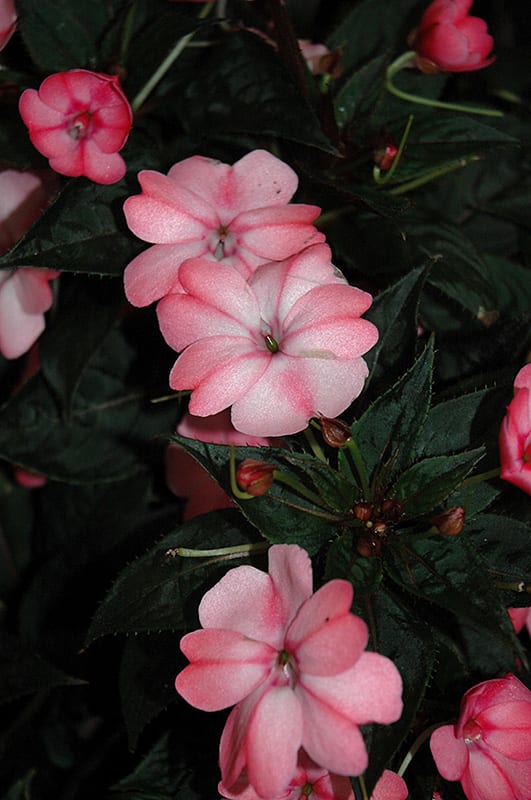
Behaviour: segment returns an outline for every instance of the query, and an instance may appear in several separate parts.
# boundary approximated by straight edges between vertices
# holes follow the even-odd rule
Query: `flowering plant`
[[[517,1],[502,17],[481,0],[360,0],[355,3],[283,0],[9,0],[0,1],[0,603],[1,794],[9,800],[84,800],[107,797],[117,800],[414,800],[529,800],[531,527],[530,434],[531,306],[529,208],[527,17]]]

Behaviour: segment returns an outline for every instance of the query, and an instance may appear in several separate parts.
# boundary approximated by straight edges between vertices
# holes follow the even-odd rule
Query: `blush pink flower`
[[[298,756],[297,768],[286,790],[278,800],[328,800],[355,800],[350,780],[346,777],[331,774],[314,763],[302,749]],[[242,775],[233,786],[231,791],[227,790],[221,781],[218,787],[221,796],[230,800],[264,800],[256,792],[250,784],[246,776]]]
[[[14,270],[0,270],[0,352],[5,358],[14,359],[27,352],[43,331],[45,326],[44,313],[51,307],[53,296],[49,283],[60,274],[56,271],[31,268],[22,268]],[[48,192],[41,177],[34,173],[7,169],[0,172],[0,255],[8,251],[38,217],[47,202]]]
[[[209,511],[226,508],[235,505],[231,499],[218,483],[211,478],[203,467],[179,446],[172,444],[166,449],[166,480],[169,488],[176,496],[188,499],[182,516],[186,520]],[[268,439],[245,435],[235,430],[230,421],[230,412],[226,410],[209,417],[195,417],[190,414],[185,414],[177,427],[176,432],[182,436],[209,443],[257,446],[266,446],[274,443]]]
[[[425,11],[418,27],[411,32],[408,38],[408,44],[416,53],[416,63],[418,68],[427,73],[440,71],[451,72],[463,72],[481,69],[488,66],[494,61],[494,57],[489,57],[493,47],[493,38],[488,34],[486,22],[480,18],[468,15],[474,0],[434,0]]]
[[[6,46],[16,29],[17,23],[17,15],[13,0],[0,0],[0,51]]]
[[[513,674],[486,681],[469,690],[463,698],[458,722],[454,725],[444,725],[431,735],[430,747],[438,769],[443,778],[452,781],[460,781],[467,800],[529,800],[531,783],[531,692]]]
[[[45,79],[38,90],[28,89],[21,96],[19,106],[21,116],[28,129],[32,143],[38,151],[48,158],[51,168],[61,174],[72,177],[84,176],[99,184],[113,184],[124,176],[126,169],[124,161],[118,152],[126,143],[132,124],[132,110],[120,86],[117,76],[101,74],[81,69],[74,70],[53,74]]]
[[[285,792],[296,772],[299,749],[303,748],[310,758],[325,770],[338,775],[360,775],[367,766],[367,754],[359,726],[371,722],[389,723],[397,720],[402,712],[401,678],[394,664],[385,657],[365,650],[368,638],[366,623],[350,612],[353,594],[352,585],[344,580],[331,580],[312,595],[312,567],[307,553],[297,545],[275,545],[269,549],[269,574],[247,565],[232,569],[203,597],[198,610],[202,629],[183,636],[180,649],[191,662],[176,678],[176,690],[193,706],[211,712],[236,704],[229,716],[220,741],[220,762],[223,786],[230,790],[244,771],[253,790],[263,798],[273,798]]]
[[[247,282],[236,270],[226,270],[222,278],[213,263],[202,259],[187,260],[179,270],[183,293],[168,295],[158,303],[158,317],[162,333],[170,347],[181,353],[170,373],[171,388],[191,390],[190,413],[200,416],[208,416],[232,406],[232,423],[237,430],[254,436],[282,436],[303,430],[312,416],[335,417],[345,410],[361,390],[368,371],[362,356],[376,343],[379,334],[373,324],[361,318],[372,302],[371,296],[338,278],[330,261],[330,251],[326,245],[316,245],[289,259],[259,266]]]
[[[145,306],[171,292],[180,292],[179,267],[187,259],[202,256],[222,266],[233,266],[246,278],[259,264],[286,259],[310,244],[324,241],[324,236],[312,224],[320,212],[318,206],[288,204],[298,185],[297,176],[290,167],[266,151],[256,149],[231,166],[209,158],[194,156],[174,165],[166,176],[155,171],[143,171],[138,175],[143,192],[124,201],[124,211],[128,226],[136,236],[155,245],[135,258],[127,267],[124,274],[125,294],[134,306]]]
[[[519,370],[514,382],[514,397],[509,405],[499,433],[499,443],[501,467],[500,477],[531,495],[531,363]]]
[[[405,800],[408,796],[408,791],[407,786],[403,778],[398,775],[394,772],[389,770],[384,770],[375,787],[371,796],[370,800]]]

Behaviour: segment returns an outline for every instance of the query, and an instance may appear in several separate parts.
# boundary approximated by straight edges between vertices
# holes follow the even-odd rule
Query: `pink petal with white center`
[[[311,416],[336,417],[347,408],[362,389],[368,370],[363,358],[350,361],[289,357],[277,352],[270,360],[267,369],[259,380],[232,406],[232,420],[234,427],[244,433],[263,436],[284,436],[304,430]],[[330,392],[330,386],[334,386],[334,391]]]
[[[278,206],[286,204],[290,201],[298,186],[298,178],[295,172],[286,164],[265,150],[254,150],[246,155],[234,164],[232,169],[238,185],[238,202],[240,210],[270,206]]]
[[[525,701],[504,702],[489,707],[474,717],[482,730],[482,738],[486,745],[509,758],[517,760],[531,760],[531,702],[529,698]]]
[[[230,223],[230,230],[235,236],[240,246],[263,257],[269,261],[278,261],[288,258],[308,246],[324,242],[325,236],[312,225],[320,212],[319,207],[293,204],[285,206],[252,210],[243,213]]]
[[[178,276],[184,291],[200,300],[205,306],[205,313],[209,313],[210,308],[214,309],[238,323],[238,331],[260,332],[260,311],[256,297],[246,281],[236,270],[225,269],[221,272],[212,261],[199,258],[188,260],[182,266]],[[213,329],[212,336],[216,333]]]
[[[460,780],[468,764],[468,748],[462,738],[456,738],[453,725],[446,725],[436,729],[430,738],[430,748],[438,770],[441,775],[447,780]]]
[[[156,171],[140,171],[138,178],[144,193],[127,198],[124,204],[124,211],[127,223],[131,231],[140,238],[151,243],[167,244],[206,239],[207,233],[219,228],[219,219],[215,211],[200,198],[188,191],[177,186],[167,177]]]
[[[273,545],[269,550],[269,574],[275,589],[281,613],[283,636],[287,628],[301,607],[312,596],[312,582],[313,578],[311,561],[306,551],[297,545]],[[279,642],[279,650],[284,646],[284,642]]]
[[[359,295],[366,295],[353,287],[338,284],[316,287],[301,298],[289,313],[284,322],[284,333],[281,344],[282,352],[292,356],[325,358],[354,359],[364,354],[376,344],[378,337],[378,329],[367,320],[360,319],[359,312],[356,307],[359,301]]]
[[[295,655],[300,672],[324,676],[334,675],[352,667],[360,657],[366,646],[368,639],[367,627],[361,619],[350,613],[353,592],[351,584],[343,580],[332,580],[323,585],[315,594],[304,603],[288,630],[286,638],[286,649]]]
[[[235,193],[232,176],[232,167],[215,159],[199,156],[192,156],[172,166],[167,175],[175,184],[200,198],[217,211],[221,221],[227,224],[234,215],[231,203]],[[227,220],[227,211],[230,216]]]
[[[193,389],[189,405],[190,413],[200,416],[207,416],[218,413],[239,400],[260,378],[269,363],[269,354],[254,350],[247,340],[234,337],[214,337],[193,343],[178,359],[170,374],[170,386],[177,390]]]
[[[242,566],[231,570],[211,589],[204,596],[199,607],[199,617],[203,628],[221,628],[234,631],[251,639],[263,642],[276,650],[281,650],[283,643],[286,623],[280,598],[270,576],[266,573],[251,566]]]
[[[246,767],[249,781],[261,797],[277,797],[286,791],[295,771],[297,763],[297,754],[301,744],[303,727],[303,719],[300,705],[294,693],[289,686],[269,688],[256,704],[250,717],[246,740]]]
[[[194,631],[181,639],[181,650],[192,663],[178,674],[175,681],[175,688],[191,705],[205,711],[214,711],[229,707],[242,700],[266,680],[277,658],[276,651],[264,643],[249,639],[234,631],[210,629]]]
[[[124,288],[126,296],[130,303],[137,307],[144,307],[168,294],[183,292],[179,279],[179,269],[182,262],[186,259],[203,255],[204,243],[200,241],[194,241],[189,243],[153,245],[133,259],[127,266],[124,272]]]

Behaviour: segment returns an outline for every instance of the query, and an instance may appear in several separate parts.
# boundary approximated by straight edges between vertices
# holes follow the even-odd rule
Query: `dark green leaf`
[[[383,88],[385,76],[385,70],[388,63],[387,54],[375,58],[353,73],[339,91],[335,99],[335,108],[337,124],[341,128],[367,112],[372,108]]]
[[[436,456],[424,459],[408,468],[400,477],[391,492],[391,496],[401,501],[405,515],[412,517],[428,513],[433,510],[445,500],[448,496],[462,481],[484,454],[484,450],[481,448],[452,456]]]
[[[377,590],[382,578],[382,561],[378,558],[368,558],[360,556],[356,550],[356,538],[361,529],[353,529],[334,541],[328,549],[325,577],[326,581],[336,578],[342,578],[347,580],[353,585],[356,596],[361,593],[364,597],[372,594]]]
[[[119,632],[143,632],[184,629],[189,617],[195,619],[197,604],[208,587],[206,582],[221,568],[225,570],[235,565],[233,559],[229,562],[221,557],[208,559],[179,557],[172,552],[178,547],[185,547],[203,549],[242,545],[243,549],[242,558],[248,558],[245,548],[250,540],[248,528],[238,512],[226,511],[193,518],[171,533],[162,538],[157,545],[124,569],[120,574],[94,617],[87,636],[88,645],[99,637]]]
[[[15,699],[23,695],[52,688],[57,686],[76,685],[84,682],[63,673],[36,653],[30,645],[20,641],[6,632],[0,632],[0,703],[4,703]]]
[[[39,0],[37,5],[31,0],[17,0],[17,10],[19,18],[19,26],[26,46],[33,60],[42,71],[54,72],[82,67],[95,68],[97,61],[97,43],[108,23],[107,10],[109,6],[97,0],[86,0],[81,4],[73,3],[69,0]]]
[[[519,582],[531,583],[531,549],[529,545],[531,534],[531,526],[504,515],[490,514],[481,514],[474,518],[467,527],[467,535],[476,546],[478,551],[488,564],[490,570],[500,582],[507,584],[507,591],[511,591],[509,585],[514,583],[513,593],[519,594],[517,586]],[[528,593],[520,594],[520,598],[511,597],[511,601],[518,605],[531,605],[531,599]]]

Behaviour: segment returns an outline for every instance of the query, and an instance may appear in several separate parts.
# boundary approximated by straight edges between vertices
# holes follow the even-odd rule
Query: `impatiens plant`
[[[531,548],[530,473],[531,265],[528,46],[531,30],[527,5],[461,0],[357,0],[353,2],[282,0],[0,0],[0,796],[10,800],[237,800],[529,800]]]

